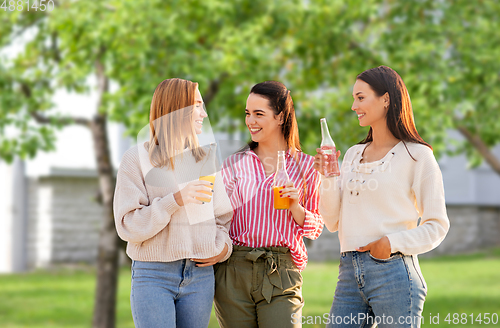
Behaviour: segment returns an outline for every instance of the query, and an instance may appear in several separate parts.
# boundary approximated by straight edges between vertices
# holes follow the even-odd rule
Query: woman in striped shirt
[[[303,301],[301,294],[302,278],[300,273],[306,266],[308,255],[302,238],[316,239],[322,231],[323,222],[318,210],[319,199],[318,190],[320,181],[318,172],[313,168],[314,158],[301,152],[293,102],[289,91],[283,84],[275,81],[268,81],[257,84],[252,88],[246,104],[246,123],[251,135],[251,142],[240,151],[229,157],[225,162],[222,170],[224,182],[234,210],[230,233],[234,245],[232,257],[215,267],[216,281],[215,308],[219,323],[222,328],[269,327],[301,327],[293,318],[300,318]],[[276,210],[273,206],[273,180],[276,169],[278,151],[285,151],[285,163],[290,180],[280,195],[290,199],[289,210]]]

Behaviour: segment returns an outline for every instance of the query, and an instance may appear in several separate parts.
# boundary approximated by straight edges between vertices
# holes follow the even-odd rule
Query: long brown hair
[[[363,81],[369,85],[379,98],[388,92],[390,101],[386,117],[386,123],[389,130],[396,138],[405,142],[412,142],[422,144],[432,149],[432,147],[421,138],[416,129],[409,93],[402,79],[396,71],[386,66],[381,66],[364,71],[358,75],[357,79]],[[365,139],[359,143],[364,144],[373,141],[372,129],[371,127]]]
[[[201,160],[206,154],[204,150],[199,146],[198,139],[192,121],[196,91],[198,87],[198,83],[176,78],[163,80],[156,88],[152,98],[150,110],[150,140],[145,146],[148,151],[151,164],[156,167],[170,167],[173,171],[174,167],[174,158],[179,150],[186,148],[190,149],[197,162]]]
[[[273,111],[275,116],[282,114],[283,122],[281,126],[281,131],[287,144],[287,148],[290,150],[290,154],[294,159],[298,167],[303,180],[304,187],[303,194],[303,202],[304,206],[307,196],[307,186],[304,174],[299,164],[299,155],[297,152],[302,152],[299,137],[299,133],[293,101],[290,92],[283,83],[276,81],[267,81],[256,84],[252,88],[249,94],[257,94],[269,100],[269,106]],[[258,146],[258,142],[250,141],[247,146],[242,149],[249,148],[253,150]]]
[[[250,94],[256,94],[268,99],[270,108],[272,109],[275,115],[283,114],[283,123],[280,127],[288,148],[293,155],[297,150],[301,151],[298,126],[296,119],[295,111],[293,101],[289,91],[283,83],[276,81],[266,81],[257,84],[252,87]],[[258,142],[250,141],[248,145],[252,150],[258,146]]]

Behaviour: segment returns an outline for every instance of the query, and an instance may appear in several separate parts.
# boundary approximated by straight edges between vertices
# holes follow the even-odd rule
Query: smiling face
[[[195,95],[195,103],[193,107],[193,125],[195,129],[196,134],[201,134],[202,132],[203,118],[207,117],[207,113],[205,111],[203,107],[203,100],[201,94],[197,87]]]
[[[389,97],[387,93],[379,97],[367,83],[361,80],[356,80],[353,89],[353,94],[354,100],[351,109],[357,113],[360,126],[372,126],[382,124],[386,124],[386,116],[389,104]]]
[[[246,116],[245,122],[251,134],[252,141],[259,143],[272,141],[275,142],[284,138],[282,132],[281,125],[281,115],[275,115],[274,111],[270,108],[268,99],[257,94],[251,93],[247,99],[245,112]]]

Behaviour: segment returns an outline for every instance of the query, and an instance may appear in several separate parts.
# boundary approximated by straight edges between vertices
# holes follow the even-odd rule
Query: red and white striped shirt
[[[320,177],[318,172],[313,167],[314,157],[300,152],[296,152],[295,159],[288,150],[285,155],[287,173],[299,192],[299,200],[306,213],[303,227],[298,226],[289,210],[276,210],[273,206],[273,184],[274,174],[266,177],[264,167],[256,153],[248,149],[232,155],[225,160],[222,170],[224,182],[233,207],[233,216],[230,231],[230,237],[235,245],[254,247],[273,247],[280,246],[289,248],[292,258],[298,269],[302,271],[307,263],[307,252],[302,238],[317,239],[323,230],[323,221],[318,209]],[[306,187],[304,191],[304,181]]]

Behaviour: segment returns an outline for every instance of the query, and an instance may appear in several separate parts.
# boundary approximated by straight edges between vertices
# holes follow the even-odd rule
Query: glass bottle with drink
[[[281,209],[279,210],[289,209],[290,203],[290,199],[287,197],[280,197],[280,192],[289,181],[289,177],[286,170],[285,151],[278,151],[278,155],[277,168],[274,178],[273,186],[274,204],[274,209]]]
[[[330,135],[326,120],[326,118],[321,118],[320,120],[321,126],[322,140],[320,148],[323,150],[324,154],[328,157],[327,160],[328,163],[324,170],[324,174],[326,177],[335,176],[339,176],[340,172],[338,163],[336,146]]]

